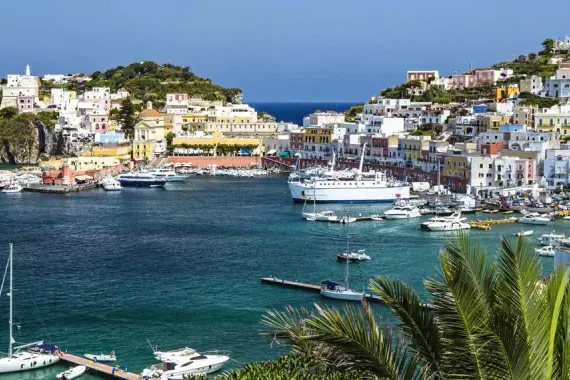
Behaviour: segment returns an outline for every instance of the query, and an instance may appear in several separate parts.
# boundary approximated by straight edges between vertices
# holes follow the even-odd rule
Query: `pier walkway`
[[[80,357],[70,354],[64,353],[60,353],[60,360],[74,365],[82,365],[86,367],[90,370],[102,375],[116,378],[126,380],[140,380],[142,376],[128,372],[118,369],[113,370],[114,367],[101,363],[95,362],[86,358]]]

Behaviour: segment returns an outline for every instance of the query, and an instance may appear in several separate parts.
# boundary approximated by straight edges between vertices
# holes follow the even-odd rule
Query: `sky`
[[[197,75],[210,78],[219,85],[243,88],[245,102],[362,102],[385,88],[404,82],[407,70],[439,70],[442,76],[464,71],[471,65],[481,67],[540,50],[540,43],[547,37],[562,38],[570,33],[567,17],[570,12],[570,0],[542,0],[539,6],[529,6],[518,0],[483,0],[475,1],[439,0],[426,1],[422,0],[393,1],[371,0],[350,1],[346,0],[167,0],[106,0],[88,1],[66,0],[29,0],[25,1],[3,1],[0,8],[3,36],[0,46],[0,76],[24,72],[25,63],[31,65],[33,74],[90,72],[141,61],[153,61],[191,67]]]

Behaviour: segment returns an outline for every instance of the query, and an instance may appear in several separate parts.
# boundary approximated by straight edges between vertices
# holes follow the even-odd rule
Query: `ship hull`
[[[305,202],[328,203],[385,203],[392,202],[397,199],[408,199],[410,195],[410,186],[381,187],[375,187],[368,185],[346,187],[342,182],[339,186],[331,185],[321,185],[319,184],[315,187],[298,182],[289,182],[289,189],[294,202],[299,203]]]

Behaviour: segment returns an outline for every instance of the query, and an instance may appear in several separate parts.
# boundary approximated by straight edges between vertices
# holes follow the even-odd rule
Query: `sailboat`
[[[316,193],[315,182],[313,185],[313,212],[305,212],[304,209],[306,205],[306,198],[305,203],[302,214],[303,218],[309,221],[337,222],[341,219],[332,211],[328,210],[317,212],[316,209]],[[333,170],[334,168],[334,153],[333,155]]]
[[[321,287],[320,294],[325,297],[342,300],[349,301],[362,301],[364,297],[364,292],[359,292],[349,289],[349,267],[350,261],[346,259],[346,268],[345,281],[344,286],[336,282],[328,280],[322,282]],[[350,252],[350,235],[347,228],[347,252]]]
[[[9,291],[8,295],[10,300],[9,315],[9,339],[8,356],[0,358],[0,373],[18,372],[45,367],[59,362],[59,357],[53,354],[58,348],[53,345],[45,344],[41,341],[14,347],[15,341],[13,337],[13,328],[14,324],[13,319],[13,296],[14,292],[13,285],[13,246],[10,242],[10,254],[8,262],[9,266]],[[1,296],[4,285],[3,281],[0,291]]]

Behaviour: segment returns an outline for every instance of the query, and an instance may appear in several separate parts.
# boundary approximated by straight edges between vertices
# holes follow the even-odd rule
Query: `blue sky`
[[[376,93],[381,89],[402,82],[408,69],[437,69],[444,75],[466,70],[471,62],[480,67],[538,50],[545,37],[561,37],[570,33],[567,18],[570,13],[570,0],[544,0],[533,7],[514,0],[482,0],[475,2],[444,0],[425,1],[421,0],[395,1],[367,0],[356,1],[336,0],[172,0],[168,1],[130,0],[79,1],[75,0],[4,1],[1,7],[3,38],[0,44],[0,76],[21,72],[27,62],[35,73],[91,72],[137,61],[150,60],[190,66],[196,74],[207,77],[222,85],[243,88],[246,101],[361,101]]]

